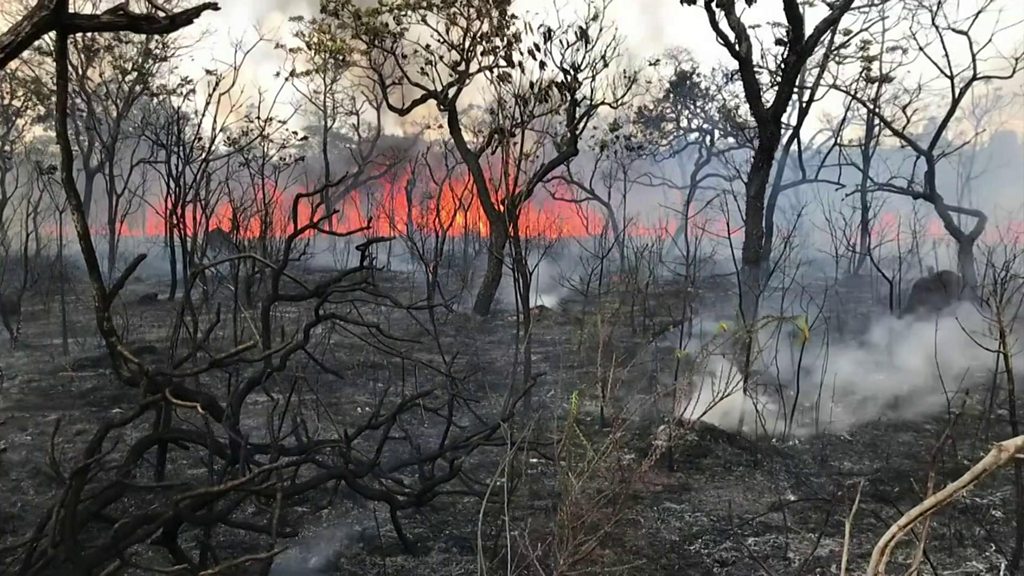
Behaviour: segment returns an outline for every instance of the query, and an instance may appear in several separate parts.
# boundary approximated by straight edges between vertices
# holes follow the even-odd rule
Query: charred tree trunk
[[[767,196],[764,218],[764,229],[763,252],[761,266],[761,285],[767,285],[772,268],[773,248],[775,233],[775,217],[778,201],[782,191],[782,180],[789,154],[789,150],[785,149],[776,166],[775,174],[770,191]]]
[[[321,160],[323,165],[324,181],[324,189],[320,199],[324,213],[328,214],[334,209],[334,205],[331,199],[332,188],[326,184],[331,183],[331,167],[329,150],[330,124],[327,114],[328,107],[327,96],[327,90],[324,90],[321,104],[323,112],[321,119]],[[328,230],[334,232],[334,218],[329,218],[325,223]]]
[[[118,241],[117,210],[116,205],[112,205],[114,200],[111,197],[107,211],[107,249],[106,260],[107,276],[108,280],[114,278],[116,266],[117,248]]]
[[[61,326],[61,347],[63,355],[66,359],[70,354],[66,289],[66,267],[64,253],[64,212],[60,211],[58,221],[58,244],[57,248],[59,287],[59,299]]]
[[[532,377],[532,347],[533,313],[531,309],[530,296],[532,281],[532,275],[524,241],[516,225],[510,240],[514,284],[517,292],[516,297],[520,304],[519,349],[522,365],[522,371],[520,377],[520,389],[516,391],[515,382],[515,372],[511,384],[510,395],[506,401],[517,398],[521,394],[525,394],[522,398],[524,413],[528,414],[532,412],[532,396],[530,389]]]
[[[711,151],[715,145],[715,139],[712,134],[698,153],[698,157],[691,168],[686,191],[680,211],[680,224],[673,236],[672,244],[682,257],[689,275],[694,257],[692,252],[690,220],[692,216],[691,212],[702,180],[702,173],[711,164],[715,157]],[[680,161],[680,170],[686,169]],[[689,276],[688,281],[693,280]]]
[[[873,156],[873,146],[876,128],[874,115],[868,112],[865,127],[865,132],[861,149],[861,175],[858,192],[859,200],[859,225],[858,252],[854,273],[859,275],[868,259],[871,248],[870,227],[871,223],[870,206],[868,187],[870,183],[871,173],[870,169]]]
[[[116,188],[114,143],[112,142],[108,150],[106,162],[106,171],[104,176],[106,197],[107,197],[106,218],[107,231],[108,235],[107,242],[107,279],[113,279],[115,273],[119,239],[119,224],[118,219],[121,208],[121,197]]]
[[[870,204],[868,200],[868,191],[863,185],[858,192],[859,198],[859,220],[858,243],[858,253],[856,262],[854,268],[854,274],[859,275],[863,269],[864,265],[868,260],[868,254],[871,249],[870,234]]]
[[[784,189],[784,180],[793,147],[796,143],[805,120],[811,107],[805,107],[801,101],[798,107],[796,120],[784,144],[781,139],[781,123],[779,130],[779,143],[776,148],[781,145],[781,152],[772,151],[773,159],[777,153],[778,158],[772,160],[768,167],[769,173],[774,165],[774,174],[771,178],[771,187],[764,192],[767,196],[763,219],[764,225],[763,253],[761,258],[762,274],[761,282],[764,286],[770,279],[772,267],[773,247],[775,235],[775,218],[778,201]],[[819,76],[816,84],[821,82]],[[745,225],[749,226],[749,218]],[[813,92],[811,97],[813,101]]]
[[[997,386],[1000,375],[1005,379],[1006,393],[1006,417],[1012,436],[1017,439],[1021,435],[1014,356],[1013,325],[1020,308],[1017,302],[1020,285],[1013,271],[1017,262],[1016,256],[996,267],[986,269],[986,304],[992,314],[988,317],[997,338],[996,347],[987,349],[995,354],[996,359],[988,413],[989,418],[993,415],[998,394]],[[1015,526],[1012,550],[1009,555],[1006,574],[1022,574],[1021,565],[1024,555],[1024,459],[1018,457],[1013,459],[1014,520]]]
[[[1024,461],[1020,458],[1015,458],[1014,464],[1015,520],[1016,527],[1009,569],[1011,574],[1019,574],[1024,553]],[[1004,319],[1000,317],[998,326],[1000,353],[1005,369],[1007,389],[1008,411],[1008,416],[1011,433],[1017,438],[1021,433],[1017,407],[1016,388],[1015,377],[1009,339]]]
[[[969,298],[976,300],[979,295],[979,283],[975,263],[974,249],[976,241],[980,238],[986,227],[988,218],[986,214],[980,210],[972,208],[947,204],[938,190],[935,161],[934,157],[926,157],[927,166],[924,176],[925,189],[923,194],[917,195],[914,199],[921,199],[931,204],[947,232],[957,244],[958,270],[963,280],[964,290]],[[965,231],[953,215],[973,217],[975,223],[969,231]]]
[[[168,257],[170,276],[170,285],[168,295],[169,300],[173,302],[176,298],[178,286],[178,273],[176,257],[174,215],[174,211],[168,210],[168,215],[165,222],[166,245],[168,253]]]
[[[69,90],[68,31],[59,26],[54,43],[55,81],[56,88],[54,93],[55,133],[60,155],[60,165],[61,182],[92,291],[93,305],[98,331],[108,351],[116,374],[125,381],[136,381],[135,365],[131,365],[122,352],[120,339],[110,309],[112,301],[102,275],[102,270],[88,225],[86,205],[78,190],[74,176],[75,162],[70,138],[69,119]],[[56,3],[58,14],[65,17],[68,12],[68,4],[66,0]]]
[[[619,271],[625,270],[626,266],[626,254],[625,237],[618,220],[615,211],[610,202],[608,203],[601,203],[607,214],[607,220],[612,236],[612,245],[615,249],[617,254]]]
[[[811,111],[826,71],[828,60],[824,60],[810,85],[806,90],[801,88],[798,93],[795,120],[792,124],[785,142],[781,142],[781,118],[772,125],[779,127],[779,143],[782,147],[778,160],[774,162],[775,172],[768,197],[764,218],[764,252],[762,260],[763,274],[762,283],[767,283],[773,267],[772,258],[775,233],[775,218],[778,201],[782,193],[790,187],[783,182],[794,146],[797,146],[797,158],[801,167],[803,150],[798,143],[803,126]],[[833,28],[823,49],[826,59],[833,49],[836,34]],[[801,69],[799,85],[806,84],[807,69]],[[807,176],[805,170],[801,169],[801,179],[807,181]]]
[[[967,295],[973,298],[978,294],[979,281],[977,275],[974,250],[975,244],[975,240],[970,236],[957,240],[958,271],[962,278]]]
[[[82,199],[85,219],[88,222],[91,212],[95,187],[95,182],[99,172],[93,171],[95,170],[85,169],[83,176],[83,190]]]
[[[189,273],[189,245],[185,222],[184,214],[180,214],[177,218],[177,238],[180,260],[180,268],[181,280],[183,284],[183,294],[186,299],[191,296],[191,292],[192,284]]]
[[[491,312],[501,281],[504,269],[504,252],[508,242],[508,234],[504,222],[490,219],[490,231],[487,252],[487,267],[476,297],[473,308],[475,314],[482,317],[488,316]]]
[[[765,209],[765,196],[771,174],[775,154],[782,138],[778,128],[772,127],[760,132],[758,144],[747,177],[744,223],[744,237],[741,256],[741,270],[739,271],[740,307],[741,322],[746,327],[750,327],[756,322],[763,285],[763,276],[762,269],[766,247],[764,223]]]
[[[803,13],[797,2],[784,2],[787,35],[777,42],[786,49],[772,82],[775,93],[769,103],[765,102],[761,65],[755,62],[753,42],[734,2],[704,0],[702,4],[710,25],[720,44],[724,46],[736,63],[745,99],[757,128],[757,141],[751,165],[747,173],[744,224],[744,238],[739,276],[741,302],[740,315],[745,328],[749,329],[756,321],[763,282],[762,269],[766,247],[765,238],[765,198],[775,158],[780,145],[784,116],[790,105],[807,63],[828,34],[833,36],[840,21],[852,7],[854,0],[839,0],[829,5],[829,11],[808,34]],[[749,357],[751,337],[748,333],[745,357]],[[698,4],[697,0],[685,0],[682,4]]]

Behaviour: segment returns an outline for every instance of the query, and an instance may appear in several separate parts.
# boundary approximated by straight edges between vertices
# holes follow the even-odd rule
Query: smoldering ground
[[[635,524],[624,525],[617,552],[622,557],[644,557],[646,574],[679,573],[680,568],[733,562],[732,574],[757,568],[747,560],[727,560],[739,545],[715,532],[734,514],[742,519],[763,512],[763,499],[792,492],[795,498],[817,498],[834,471],[814,468],[808,446],[827,443],[831,460],[844,467],[869,466],[879,459],[874,442],[926,445],[933,438],[932,415],[943,419],[944,397],[934,378],[936,348],[944,381],[955,391],[966,367],[991,370],[991,356],[962,338],[961,324],[983,343],[987,323],[965,306],[939,321],[888,318],[877,313],[864,333],[840,337],[814,322],[802,365],[797,361],[799,329],[795,320],[801,310],[786,310],[785,318],[762,329],[758,370],[765,380],[779,380],[792,391],[794,373],[801,373],[801,410],[795,420],[799,434],[809,437],[817,414],[821,433],[813,441],[781,444],[782,459],[802,476],[799,482],[777,475],[773,466],[753,466],[748,449],[726,436],[699,436],[676,450],[675,457],[686,473],[668,476],[659,465],[657,473],[668,484],[656,491],[645,483],[637,496],[643,500]],[[478,503],[459,505],[446,501],[410,519],[411,530],[428,551],[422,556],[405,556],[393,551],[394,541],[384,518],[379,529],[371,509],[338,503],[325,515],[306,515],[301,506],[288,521],[301,523],[300,536],[279,542],[290,549],[275,562],[274,575],[331,574],[342,566],[351,573],[372,573],[386,562],[390,573],[442,573],[446,566],[455,573],[473,573]],[[556,307],[551,321],[536,323],[538,370],[549,372],[534,409],[539,414],[561,414],[573,391],[593,400],[588,361],[575,353],[574,320],[564,313],[580,296],[570,290]],[[514,341],[515,315],[502,313],[483,323],[456,317],[448,328],[467,357],[479,356],[489,381],[507,368],[509,347],[494,344]],[[15,366],[3,363],[11,377],[4,393],[16,402],[9,407],[8,428],[24,432],[26,448],[13,445],[8,458],[22,457],[32,445],[44,450],[48,435],[25,402],[31,382],[64,382],[68,376],[35,376],[55,363],[25,361]],[[715,338],[723,321],[730,330],[732,317],[718,310],[732,307],[734,296],[727,290],[705,287],[705,304],[694,331],[699,337],[686,347],[693,354]],[[582,254],[566,248],[564,252],[552,251],[539,263],[537,281],[560,287],[566,277],[585,273]],[[414,258],[401,264],[399,240],[391,251],[392,274],[381,274],[382,281],[422,284],[421,267]],[[553,504],[548,467],[529,472],[529,497],[539,508]],[[136,289],[163,286],[166,263],[150,248],[153,281],[134,276],[123,299],[131,307]],[[645,334],[632,335],[625,319],[615,318],[614,339],[621,346]],[[318,266],[335,267],[335,256],[319,241],[311,259]],[[814,514],[795,512],[787,519],[809,531],[822,521]],[[963,504],[974,515],[1005,505],[994,499]],[[756,537],[766,542],[782,533],[777,525],[757,524]],[[717,349],[705,370],[729,369],[724,349]],[[920,470],[886,464],[893,477],[921,478]],[[71,398],[91,376],[78,374],[73,385],[59,384],[62,393]],[[762,418],[770,430],[782,430],[781,415],[762,410]],[[830,404],[832,412],[813,409],[819,380],[824,380],[823,403]],[[735,428],[736,412],[706,415],[709,421],[719,416],[722,427]],[[39,318],[26,330],[27,345],[42,338]],[[683,301],[674,299],[664,308],[666,314],[681,314]],[[963,388],[981,389],[985,378],[964,380]],[[670,362],[658,365],[658,377],[671,379]],[[888,388],[904,377],[907,388],[898,394]],[[897,501],[916,501],[918,496],[909,488]],[[42,350],[28,346],[15,354],[22,358]],[[650,439],[644,435],[635,451],[642,455]],[[67,414],[68,420],[83,409],[79,401]],[[658,280],[663,288],[678,280],[666,276]],[[580,426],[589,435],[593,423],[582,419]],[[903,458],[909,462],[919,455],[909,448]],[[635,395],[643,390],[624,387],[623,395]],[[348,395],[339,401],[348,406],[358,400]],[[19,467],[7,467],[1,474],[18,474]],[[650,559],[649,546],[665,551]],[[484,477],[494,472],[485,467],[477,472]],[[109,402],[94,408],[107,414]],[[702,573],[730,573],[718,567]],[[387,253],[381,250],[379,263],[387,263]],[[345,250],[338,248],[337,256],[343,264]],[[363,372],[352,372],[361,386]],[[743,424],[754,424],[756,415],[750,415]],[[561,426],[562,418],[553,416],[550,421]],[[110,388],[103,383],[86,390]],[[768,389],[760,400],[772,400]],[[778,376],[773,358],[779,356]],[[825,379],[815,372],[825,368]]]
[[[693,367],[692,391],[677,409],[681,415],[700,419],[727,429],[755,433],[804,436],[817,433],[845,433],[856,427],[883,419],[915,421],[962,409],[968,395],[986,395],[996,366],[992,350],[997,347],[992,321],[975,304],[963,303],[934,317],[877,315],[863,334],[844,336],[830,333],[828,327],[808,328],[803,317],[796,315],[760,330],[753,365],[761,383],[752,395],[743,394],[743,374],[728,354],[713,353]],[[703,333],[720,335],[731,327],[727,321],[701,320]],[[1024,354],[1024,346],[1016,340],[1013,356]],[[710,346],[711,338],[704,338],[693,347]]]

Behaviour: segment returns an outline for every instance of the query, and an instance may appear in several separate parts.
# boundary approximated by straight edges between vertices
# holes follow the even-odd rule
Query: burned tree
[[[30,76],[16,66],[0,71],[0,295],[8,312],[4,320],[13,341],[15,337],[13,326],[8,320],[17,306],[20,315],[21,301],[24,293],[29,263],[18,255],[19,237],[31,231],[24,226],[24,216],[27,212],[33,182],[31,162],[25,144],[34,125],[32,116],[39,113],[35,103],[41,98],[33,87]]]
[[[361,65],[375,82],[390,112],[401,117],[408,117],[429,102],[435,103],[451,136],[470,171],[480,199],[491,225],[487,279],[481,287],[475,310],[484,316],[489,313],[501,276],[508,233],[498,206],[494,203],[484,171],[484,159],[497,134],[485,140],[475,149],[467,139],[464,128],[465,103],[461,101],[474,82],[482,82],[488,72],[502,73],[502,78],[510,79],[520,35],[516,28],[516,18],[506,1],[471,3],[448,1],[432,5],[413,2],[398,2],[370,9],[359,8],[349,0],[343,0],[326,5],[323,13],[341,29],[348,27]]]
[[[141,133],[151,151],[150,169],[156,172],[162,191],[161,197],[148,200],[155,214],[162,219],[170,276],[169,299],[177,297],[180,282],[186,283],[198,257],[203,255],[204,235],[216,208],[225,198],[225,184],[229,179],[231,159],[249,143],[233,136],[234,130],[243,120],[246,101],[237,91],[245,67],[252,53],[263,43],[261,39],[247,46],[236,46],[231,64],[219,69],[207,68],[201,77],[175,76],[165,79],[142,105],[144,109]]]
[[[13,225],[14,209],[23,187],[31,181],[30,176],[26,178],[24,142],[28,139],[28,133],[33,127],[33,116],[39,113],[36,103],[41,100],[41,95],[33,87],[31,77],[16,66],[0,71],[0,254],[6,255],[10,248],[9,242],[15,230]]]
[[[856,66],[859,73],[850,79],[852,90],[870,102],[872,110],[882,110],[892,107],[895,103],[891,85],[895,78],[894,73],[907,63],[910,51],[893,36],[893,21],[888,16],[891,6],[881,6],[878,15],[863,15],[859,22],[842,31],[850,37],[846,45],[837,48],[832,65],[837,68]],[[847,105],[837,121],[835,139],[841,164],[852,167],[859,176],[854,193],[857,199],[857,231],[853,272],[860,273],[868,261],[874,264],[871,231],[872,221],[877,208],[873,206],[872,183],[877,180],[882,162],[878,157],[883,145],[884,128],[880,124],[877,115],[859,106],[847,97]],[[847,137],[853,131],[855,136]]]
[[[438,124],[446,129],[469,172],[488,223],[489,238],[487,268],[473,307],[475,313],[485,317],[491,311],[502,277],[509,238],[522,210],[546,178],[579,154],[580,140],[600,110],[622,105],[635,82],[635,73],[615,73],[620,41],[605,18],[603,4],[589,2],[578,18],[535,27],[519,20],[506,0],[470,3],[445,0],[439,3],[397,2],[373,8],[358,8],[349,1],[332,2],[323,12],[340,26],[348,26],[361,64],[376,82],[390,112],[407,119],[433,102],[441,117]],[[511,159],[507,153],[518,147],[529,147],[534,155],[516,167],[490,166]],[[507,170],[504,183],[492,182],[487,172]],[[488,102],[483,107],[473,101],[482,98]]]
[[[72,107],[71,120],[80,168],[84,206],[91,221],[96,201],[95,194],[98,182],[102,185],[103,217],[106,239],[106,272],[108,279],[113,276],[117,260],[119,237],[127,219],[142,205],[148,173],[144,166],[150,161],[150,151],[142,135],[143,117],[139,103],[155,90],[159,78],[169,71],[169,65],[181,47],[171,36],[139,36],[123,33],[113,34],[76,36],[71,39]],[[99,0],[90,0],[90,5],[98,9],[103,3]]]
[[[472,184],[457,153],[450,145],[434,144],[412,158],[405,172],[404,181],[397,184],[402,190],[398,208],[404,208],[403,213],[396,210],[393,219],[387,223],[389,228],[397,231],[414,259],[423,270],[428,311],[432,321],[436,322],[438,308],[449,308],[453,296],[445,293],[443,280],[451,269],[451,259],[447,258],[458,235],[463,235],[463,251],[460,268],[468,265],[467,213],[473,200]],[[463,284],[468,280],[461,268],[459,278]]]
[[[767,70],[761,64],[755,40],[739,11],[736,0],[683,0],[684,5],[702,4],[708,21],[718,40],[736,64],[749,114],[755,125],[756,145],[745,179],[744,236],[739,284],[741,296],[740,317],[744,325],[756,324],[764,277],[766,196],[782,138],[785,117],[809,61],[822,43],[834,32],[841,20],[854,6],[854,0],[839,0],[828,5],[827,13],[808,31],[803,6],[796,0],[782,0],[785,21],[776,28],[772,46],[763,45],[769,60]]]
[[[645,154],[645,148],[638,138],[638,131],[630,127],[628,119],[616,117],[598,130],[589,147],[590,157],[586,158],[587,165],[577,161],[566,166],[565,170],[549,178],[549,193],[554,200],[585,206],[596,204],[603,214],[602,244],[606,236],[610,236],[609,245],[617,252],[619,273],[626,269],[626,235],[629,224],[627,210],[627,198],[639,178],[640,164]]]
[[[695,254],[691,246],[692,221],[709,210],[716,190],[730,183],[735,177],[726,160],[733,157],[740,157],[752,148],[752,132],[739,107],[740,103],[734,90],[731,72],[721,69],[703,73],[688,54],[674,52],[666,55],[664,62],[664,83],[652,101],[641,106],[637,112],[637,120],[641,127],[642,137],[649,141],[649,154],[658,163],[671,161],[677,169],[675,177],[662,174],[649,174],[648,181],[654,185],[661,185],[680,192],[681,200],[678,210],[680,224],[671,238],[672,249],[681,256],[688,271],[692,272]]]
[[[279,100],[284,83],[266,93],[262,88],[247,105],[245,117],[229,133],[227,141],[234,151],[227,162],[227,177],[213,186],[222,188],[221,201],[213,206],[208,218],[220,220],[217,224],[228,229],[240,250],[269,261],[276,261],[283,256],[281,238],[285,236],[289,225],[296,225],[288,211],[290,204],[287,192],[299,183],[297,171],[304,159],[296,148],[304,136],[287,125],[297,112],[293,107],[281,107]],[[236,297],[240,294],[244,305],[251,306],[256,296],[260,265],[253,261],[241,261],[232,266]],[[308,203],[303,203],[303,208],[309,207]]]
[[[930,0],[909,0],[899,5],[905,24],[903,43],[915,51],[935,76],[934,80],[917,83],[899,81],[893,71],[886,72],[888,80],[901,82],[896,111],[882,110],[871,97],[856,90],[851,83],[836,82],[837,87],[879,122],[889,135],[911,151],[912,170],[887,181],[872,182],[872,191],[893,193],[930,204],[957,247],[958,269],[968,291],[977,292],[978,278],[975,263],[975,246],[985,229],[989,218],[983,211],[969,206],[950,203],[939,184],[939,168],[980,134],[970,134],[959,143],[954,140],[962,108],[970,95],[992,82],[1011,79],[1024,69],[1024,51],[1019,48],[1007,55],[1000,45],[1003,36],[1020,30],[1019,22],[1008,25],[1000,20],[1000,9],[996,0],[986,0],[971,8]],[[923,118],[927,106],[933,104],[927,96],[934,90],[941,95],[936,118]],[[968,230],[960,216],[970,218],[974,223]]]
[[[374,78],[367,78],[355,64],[343,30],[333,25],[329,18],[293,18],[297,45],[288,48],[288,77],[299,95],[303,121],[308,124],[304,131],[310,137],[311,153],[305,163],[315,166],[315,158],[319,160],[319,176],[313,181],[318,187],[332,182],[344,174],[344,185],[326,188],[320,201],[329,211],[341,205],[349,195],[383,178],[399,165],[401,153],[390,153],[383,130],[385,107],[382,96],[375,88]]]
[[[47,139],[37,134],[47,117],[45,103],[50,95],[46,87],[34,72],[35,62],[20,62],[0,71],[0,294],[5,310],[4,324],[10,336],[12,345],[20,336],[22,325],[20,317],[25,297],[36,286],[47,271],[47,265],[42,256],[43,234],[40,224],[43,214],[43,193],[37,185],[36,174]]]

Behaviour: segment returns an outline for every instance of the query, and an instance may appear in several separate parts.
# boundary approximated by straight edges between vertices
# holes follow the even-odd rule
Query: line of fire
[[[239,199],[221,199],[205,203],[191,202],[176,210],[168,205],[158,207],[148,202],[122,215],[117,230],[118,237],[158,239],[166,237],[175,227],[168,225],[168,213],[172,221],[181,220],[189,238],[202,238],[195,231],[210,232],[216,230],[236,239],[279,238],[311,223],[329,231],[363,230],[366,236],[398,237],[417,231],[457,238],[465,236],[487,237],[490,224],[479,204],[476,191],[468,178],[446,184],[437,192],[426,192],[410,186],[411,175],[404,174],[363,190],[352,191],[339,201],[326,197],[333,208],[325,209],[325,196],[307,196],[305,187],[294,185],[282,190],[271,182],[237,195]],[[551,241],[590,238],[609,233],[606,217],[597,209],[574,200],[570,186],[556,182],[550,186],[550,196],[530,200],[519,214],[518,226],[521,236]],[[743,226],[739,219],[694,206],[688,215],[686,228],[692,236],[705,235],[715,238],[742,238]],[[668,239],[681,231],[679,211],[663,207],[626,226],[625,234],[632,237]],[[910,217],[898,211],[879,211],[871,226],[871,236],[877,245],[886,245],[898,236],[909,237],[906,224]],[[986,243],[1024,244],[1024,221],[1012,220],[989,227],[982,238]],[[938,217],[925,217],[923,221],[923,238],[940,241],[948,235]],[[90,229],[95,236],[104,237],[110,235],[107,227],[96,225]],[[317,236],[317,230],[311,229],[299,235],[305,238]],[[44,230],[54,236],[56,228],[49,224]]]

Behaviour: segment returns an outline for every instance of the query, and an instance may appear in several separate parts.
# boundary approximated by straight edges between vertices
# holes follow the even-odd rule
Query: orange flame
[[[340,201],[330,217],[326,217],[319,197],[304,197],[306,190],[283,191],[266,182],[257,196],[262,196],[261,201],[253,201],[251,194],[246,194],[245,207],[238,201],[224,200],[206,212],[191,205],[175,212],[169,206],[159,210],[147,205],[136,224],[121,223],[118,233],[124,237],[158,237],[165,234],[168,215],[176,213],[184,221],[187,234],[195,230],[220,228],[244,238],[260,237],[266,229],[267,236],[283,236],[312,225],[335,230],[351,230],[368,226],[368,234],[398,237],[415,230],[458,237],[468,234],[486,236],[490,231],[490,224],[476,197],[475,189],[468,181],[452,180],[433,193],[420,193],[410,198],[406,191],[411,176],[407,174],[385,181],[379,190],[355,190]],[[604,226],[604,218],[597,212],[585,206],[551,200],[533,199],[519,210],[519,231],[525,237],[550,239],[593,236],[600,233]],[[307,237],[315,232],[310,228],[300,234]],[[107,231],[97,229],[96,234],[104,235]]]
[[[128,222],[120,223],[118,233],[123,237],[161,237],[166,234],[168,215],[183,221],[186,234],[193,237],[193,231],[220,228],[243,238],[280,237],[306,227],[301,236],[308,237],[316,233],[312,224],[339,232],[367,227],[367,235],[402,236],[415,231],[457,237],[468,235],[486,237],[490,232],[490,224],[477,198],[475,189],[468,177],[448,179],[440,188],[426,191],[410,182],[412,174],[404,173],[385,179],[371,189],[355,190],[341,200],[328,219],[318,197],[306,197],[304,189],[281,190],[270,181],[207,207],[191,204],[181,207],[147,205]],[[558,201],[539,195],[520,208],[519,231],[524,237],[551,240],[594,237],[606,230],[604,213],[588,204]],[[909,241],[909,219],[893,211],[884,211],[874,219],[870,233],[876,247],[895,240]],[[730,224],[724,216],[693,211],[689,217],[689,230],[694,236],[706,234],[719,238],[743,236],[741,223]],[[666,240],[672,236],[679,223],[664,218],[652,223],[630,222],[626,232],[632,237]],[[989,225],[982,241],[1024,245],[1024,222],[1014,221],[1004,225]],[[925,220],[921,233],[923,238],[940,240],[948,237],[940,221],[934,217]],[[572,197],[564,188],[555,195],[560,198]],[[106,235],[106,227],[93,231],[98,236]]]

